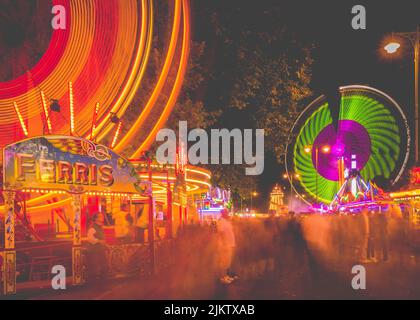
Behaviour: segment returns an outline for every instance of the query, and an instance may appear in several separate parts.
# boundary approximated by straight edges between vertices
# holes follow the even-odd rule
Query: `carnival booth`
[[[410,181],[409,185],[407,189],[396,192],[392,192],[390,195],[393,200],[398,204],[399,204],[403,217],[404,218],[409,221],[409,225],[411,232],[413,242],[420,244],[420,180],[420,167],[414,167],[410,172]]]
[[[209,191],[196,196],[195,201],[199,210],[199,217],[201,221],[211,221],[219,219],[222,211],[226,209],[230,210],[231,206],[231,198],[229,190],[225,190],[218,187],[210,187]]]
[[[72,272],[73,284],[81,284],[84,280],[84,270],[82,254],[82,228],[89,219],[89,213],[100,212],[106,213],[112,205],[117,206],[122,202],[131,204],[132,198],[143,199],[152,199],[152,192],[151,181],[142,180],[133,165],[127,160],[104,146],[82,138],[71,136],[52,135],[32,138],[14,143],[5,147],[3,153],[3,186],[2,190],[4,199],[4,248],[2,252],[3,280],[4,294],[12,294],[16,292],[16,240],[15,223],[17,218],[25,221],[32,234],[40,238],[41,221],[37,221],[37,213],[27,214],[26,205],[32,201],[32,211],[40,210],[37,206],[44,212],[49,212],[48,205],[57,208],[57,203],[70,210],[57,211],[51,211],[51,220],[47,223],[53,225],[52,230],[60,231],[59,225],[55,223],[57,217],[62,218],[62,227],[72,234]],[[153,217],[148,223],[147,227],[153,231]],[[42,201],[49,204],[39,206]],[[56,236],[64,236],[60,233],[56,232]],[[65,211],[66,218],[63,217]]]
[[[211,173],[205,169],[191,165],[185,166],[178,164],[172,165],[168,164],[164,165],[160,164],[155,161],[148,161],[144,159],[130,159],[141,179],[153,181],[153,197],[154,201],[153,206],[156,219],[157,238],[162,238],[166,234],[170,238],[175,235],[182,226],[188,223],[196,223],[199,219],[200,204],[195,200],[199,199],[201,194],[207,194],[210,187]],[[141,210],[145,204],[143,200],[136,196],[131,201]],[[170,223],[162,223],[166,221]]]

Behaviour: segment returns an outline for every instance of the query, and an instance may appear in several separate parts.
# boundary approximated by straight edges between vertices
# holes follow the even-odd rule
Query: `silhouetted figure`
[[[386,213],[380,212],[382,213],[378,213],[377,221],[378,229],[378,242],[380,249],[382,252],[382,260],[387,262],[388,258],[388,225]]]
[[[369,219],[368,217],[369,225],[369,233],[368,240],[367,257],[368,259],[373,260],[375,259],[375,247],[377,228],[376,223],[375,216],[374,212],[371,211],[369,214]]]
[[[217,224],[217,230],[220,236],[221,242],[221,251],[222,263],[223,267],[226,272],[220,279],[221,282],[227,284],[231,283],[234,279],[235,275],[232,270],[232,263],[234,258],[236,243],[235,235],[233,229],[232,222],[230,221],[229,214],[227,210],[223,210],[220,218]]]
[[[88,241],[87,252],[88,264],[88,268],[89,276],[90,280],[98,280],[103,279],[106,275],[107,271],[107,267],[106,248],[104,230],[103,231],[104,218],[103,214],[99,213],[95,213],[93,217],[91,226],[89,228],[87,237]]]
[[[361,229],[360,227],[361,238],[359,250],[359,260],[362,262],[366,262],[366,259],[370,259],[369,244],[369,212],[367,209],[363,209],[360,216],[361,222]]]

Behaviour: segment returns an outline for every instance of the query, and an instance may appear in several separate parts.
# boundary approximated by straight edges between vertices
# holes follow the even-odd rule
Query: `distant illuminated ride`
[[[401,108],[391,97],[380,91],[370,87],[358,85],[340,87],[341,97],[341,103],[337,111],[338,106],[329,106],[325,96],[321,96],[308,105],[295,122],[291,132],[291,139],[287,145],[286,156],[286,171],[299,173],[299,179],[292,181],[293,187],[298,194],[302,191],[310,195],[317,202],[330,203],[339,190],[343,182],[343,168],[350,168],[352,155],[358,158],[357,169],[365,181],[377,181],[377,183],[387,181],[392,185],[397,182],[405,168],[408,160],[410,145],[410,134],[407,120]],[[326,148],[328,152],[322,152],[322,148]],[[303,201],[307,202],[307,198],[301,197]]]

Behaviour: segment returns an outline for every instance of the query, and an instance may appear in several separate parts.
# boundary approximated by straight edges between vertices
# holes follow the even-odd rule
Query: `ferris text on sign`
[[[17,154],[15,160],[15,171],[17,175],[16,180],[19,181],[26,181],[26,174],[36,174],[36,179],[40,182],[69,184],[100,185],[107,187],[111,186],[114,182],[113,173],[113,168],[109,165],[105,165],[87,164],[80,162],[71,163],[67,161],[60,161],[48,159],[42,159],[36,160],[34,155],[28,154]]]

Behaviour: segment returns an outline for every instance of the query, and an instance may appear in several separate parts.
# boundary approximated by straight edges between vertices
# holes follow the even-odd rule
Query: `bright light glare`
[[[329,153],[331,149],[331,147],[327,145],[322,147],[322,152],[325,153]]]
[[[384,48],[386,52],[390,54],[394,53],[399,49],[401,45],[400,44],[395,42],[390,42],[392,43],[388,43]]]

